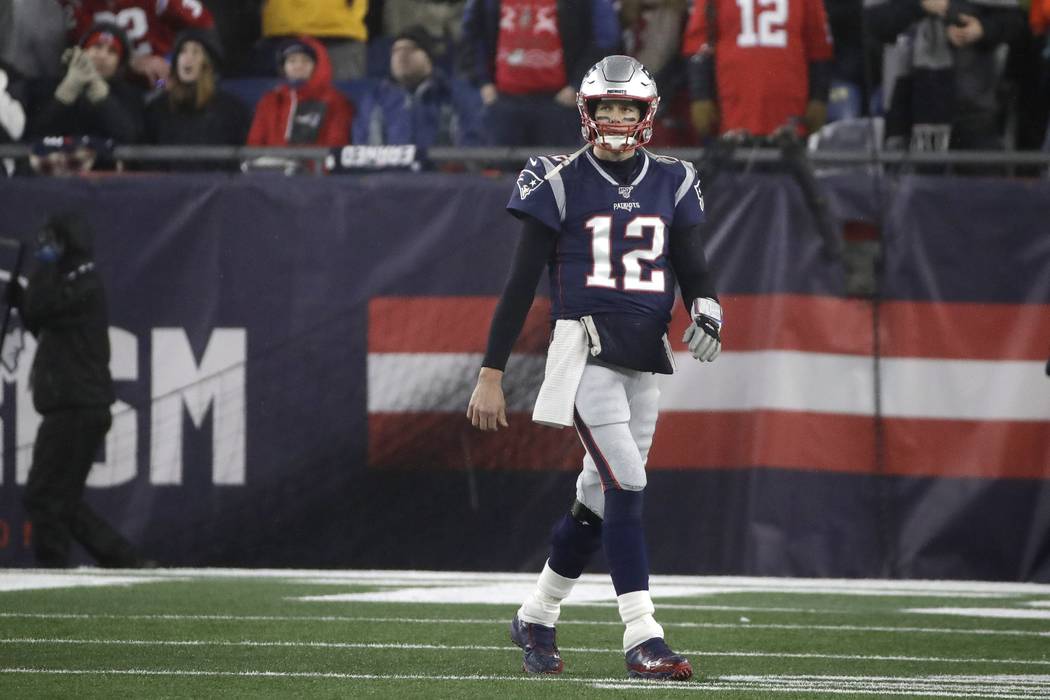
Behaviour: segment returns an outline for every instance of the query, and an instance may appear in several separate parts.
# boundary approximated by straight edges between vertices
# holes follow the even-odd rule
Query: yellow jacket
[[[264,36],[306,35],[325,38],[344,38],[367,41],[367,32],[364,21],[368,8],[368,0],[267,0],[263,8],[262,25]]]

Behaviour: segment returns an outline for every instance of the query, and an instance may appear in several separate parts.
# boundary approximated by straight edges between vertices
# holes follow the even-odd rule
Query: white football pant
[[[577,483],[577,499],[598,516],[604,517],[604,488],[618,488],[640,492],[646,485],[645,467],[658,415],[659,388],[657,374],[592,363],[587,363],[575,399],[577,431],[587,451]]]

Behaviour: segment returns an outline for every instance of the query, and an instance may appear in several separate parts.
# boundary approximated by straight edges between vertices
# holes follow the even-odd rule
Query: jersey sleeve
[[[545,157],[536,157],[529,159],[517,178],[507,209],[517,217],[530,216],[555,231],[560,230],[565,210],[565,186],[559,172],[546,179],[547,174],[555,169],[556,163],[553,159]]]
[[[682,38],[682,55],[687,57],[697,53],[708,40],[707,15],[706,0],[696,0],[691,4],[692,8]]]
[[[210,12],[204,5],[202,0],[158,0],[158,15],[163,16],[173,25],[182,28],[192,27],[203,29],[209,29],[213,27],[214,21]]]
[[[808,62],[831,60],[833,55],[832,41],[828,22],[823,0],[805,0],[805,7],[803,36],[805,44],[805,54]]]
[[[675,194],[674,227],[684,227],[693,226],[703,222],[705,218],[704,211],[704,202],[699,177],[693,165],[684,161],[680,161],[685,171],[683,179]]]

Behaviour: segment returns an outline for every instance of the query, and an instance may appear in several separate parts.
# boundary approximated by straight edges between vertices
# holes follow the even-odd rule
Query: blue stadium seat
[[[384,36],[370,38],[366,46],[366,77],[380,79],[387,77],[389,72],[391,49],[393,42],[393,38]]]

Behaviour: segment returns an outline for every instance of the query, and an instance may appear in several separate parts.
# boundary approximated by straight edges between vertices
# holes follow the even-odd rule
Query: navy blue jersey
[[[590,150],[547,180],[543,179],[565,156],[531,158],[519,176],[507,209],[517,216],[530,215],[558,233],[557,245],[549,265],[552,317],[556,319],[573,319],[588,315],[607,314],[644,316],[666,330],[674,303],[676,283],[669,259],[669,237],[672,227],[694,226],[703,220],[703,200],[695,170],[690,163],[640,150],[636,156],[645,159],[633,182],[623,186],[600,167]]]

